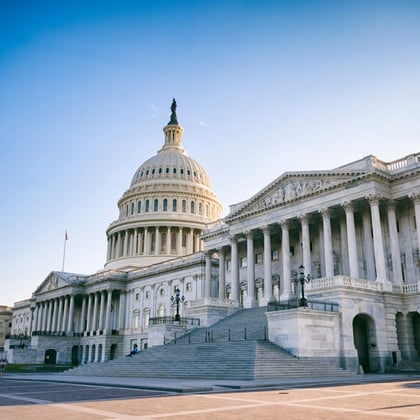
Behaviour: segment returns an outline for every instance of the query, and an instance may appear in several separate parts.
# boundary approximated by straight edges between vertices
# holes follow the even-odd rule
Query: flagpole
[[[67,230],[66,228],[64,239],[64,244],[63,255],[62,266],[62,270],[61,270],[63,273],[64,269],[65,260],[66,248],[66,243],[68,238],[67,234]]]

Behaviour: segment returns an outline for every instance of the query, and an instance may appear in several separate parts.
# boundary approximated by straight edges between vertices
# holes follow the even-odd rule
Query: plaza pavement
[[[317,378],[259,381],[166,379],[149,378],[95,377],[68,376],[57,374],[7,374],[0,380],[0,385],[6,386],[0,395],[5,405],[0,405],[0,418],[36,419],[40,420],[129,419],[149,420],[170,418],[188,420],[220,419],[225,420],[269,420],[273,419],[290,420],[310,419],[315,420],[375,420],[389,419],[398,420],[420,420],[420,373],[394,374],[371,374],[337,378]],[[90,391],[95,398],[90,399]]]

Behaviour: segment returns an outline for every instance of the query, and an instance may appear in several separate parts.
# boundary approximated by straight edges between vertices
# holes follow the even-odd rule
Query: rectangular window
[[[275,249],[276,250],[272,250],[272,261],[276,261],[279,260],[279,250]]]
[[[226,260],[226,270],[229,271],[231,270],[231,260]]]
[[[245,257],[240,257],[240,267],[242,268],[246,268],[247,266],[247,258]]]
[[[256,254],[255,257],[255,263],[258,264],[262,264],[263,262],[263,256],[260,252],[259,254]]]
[[[192,282],[191,284],[190,282],[186,284],[186,290],[187,292],[191,292],[192,290]]]

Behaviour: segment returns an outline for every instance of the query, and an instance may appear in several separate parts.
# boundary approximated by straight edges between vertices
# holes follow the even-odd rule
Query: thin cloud
[[[198,122],[200,126],[205,127],[209,126],[206,124],[208,123],[206,123],[203,121],[199,120]]]
[[[150,113],[149,116],[152,118],[156,118],[157,116],[157,109],[156,105],[152,104],[149,105],[150,109]]]

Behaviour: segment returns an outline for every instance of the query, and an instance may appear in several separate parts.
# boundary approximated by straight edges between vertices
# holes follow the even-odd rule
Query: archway
[[[372,368],[370,361],[370,346],[375,347],[377,343],[371,342],[371,335],[374,334],[373,327],[373,322],[369,316],[360,314],[356,316],[353,320],[353,331],[354,345],[357,351],[359,364],[363,368],[364,372],[370,372]]]
[[[45,351],[44,362],[46,364],[56,365],[57,352],[55,349],[48,349]]]
[[[112,344],[110,348],[110,353],[109,358],[110,360],[114,360],[116,358],[117,344]]]
[[[78,345],[74,345],[72,348],[72,354],[71,358],[72,362],[71,362],[73,366],[75,366],[79,364],[79,347]]]
[[[420,315],[417,311],[416,313],[414,313],[412,318],[413,326],[414,346],[417,353],[417,357],[420,358]]]

